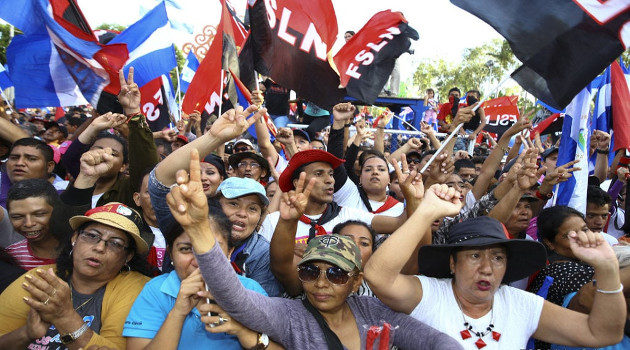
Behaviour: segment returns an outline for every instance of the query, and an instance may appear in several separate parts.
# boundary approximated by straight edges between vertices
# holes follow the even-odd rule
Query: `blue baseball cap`
[[[217,194],[222,194],[224,198],[232,199],[252,194],[258,195],[265,206],[269,205],[269,200],[266,195],[264,187],[258,182],[252,179],[235,177],[229,177],[221,182],[216,191]]]

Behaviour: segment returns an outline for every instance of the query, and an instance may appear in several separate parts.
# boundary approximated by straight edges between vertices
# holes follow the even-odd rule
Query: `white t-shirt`
[[[349,178],[340,189],[333,194],[334,201],[343,207],[357,208],[363,211],[368,211],[368,209],[363,202],[360,196],[359,191],[354,182],[353,183]],[[403,203],[399,203],[384,212],[377,214],[382,216],[396,217],[402,214],[405,208]],[[380,202],[369,200],[371,206],[374,211],[379,208],[386,202]]]
[[[485,315],[478,319],[465,317],[475,331],[485,331],[490,323],[494,324],[494,330],[502,335],[498,342],[493,339],[491,333],[482,338],[487,345],[483,350],[502,349],[525,349],[528,341],[537,328],[543,308],[544,299],[534,294],[504,285],[495,292],[493,310]],[[460,332],[465,329],[463,315],[459,308],[454,296],[451,284],[451,279],[439,279],[422,276],[417,276],[422,284],[423,296],[421,301],[412,312],[411,316],[449,335],[455,339],[467,350],[479,350],[475,344],[478,339],[474,334],[468,339],[462,339]]]
[[[327,233],[331,233],[333,228],[338,224],[351,220],[358,220],[370,224],[375,215],[369,212],[347,207],[342,207],[339,214],[330,221],[322,225]],[[260,234],[270,242],[278,222],[280,213],[279,211],[268,214],[261,227]],[[311,226],[300,221],[298,221],[296,236],[296,243],[307,243]],[[305,215],[312,220],[316,220],[320,218],[321,214],[319,215]]]
[[[104,194],[104,191],[103,193],[97,194],[92,196],[92,199],[91,208],[95,208],[97,205],[97,203],[99,200]]]

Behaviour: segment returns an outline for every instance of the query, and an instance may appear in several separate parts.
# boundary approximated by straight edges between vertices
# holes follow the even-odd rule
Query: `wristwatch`
[[[265,350],[268,348],[269,344],[270,341],[268,336],[264,333],[258,333],[257,343],[258,344],[250,349],[251,350]]]
[[[88,322],[84,322],[82,326],[77,330],[73,332],[63,335],[60,336],[60,339],[63,344],[68,344],[74,341],[80,337],[88,328]]]

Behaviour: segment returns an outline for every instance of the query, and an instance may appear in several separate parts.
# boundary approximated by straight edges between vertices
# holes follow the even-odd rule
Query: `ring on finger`
[[[410,171],[404,171],[401,173],[406,174],[410,174]]]
[[[53,288],[53,290],[50,295],[50,297],[54,297],[52,296],[56,295],[57,290],[55,289],[57,288]]]
[[[229,321],[229,319],[228,318],[224,318],[221,316],[219,316],[219,322],[218,320],[219,325],[221,325]]]
[[[48,305],[50,297],[48,297],[43,303],[43,305]]]

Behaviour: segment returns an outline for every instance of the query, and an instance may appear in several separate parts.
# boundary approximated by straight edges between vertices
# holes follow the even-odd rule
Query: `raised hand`
[[[505,137],[509,137],[510,138],[515,135],[523,131],[524,130],[532,128],[532,124],[530,120],[529,120],[523,116],[521,116],[518,121],[511,126],[504,134]]]
[[[262,91],[258,90],[253,90],[251,93],[252,104],[259,106],[261,106],[264,102],[264,97]]]
[[[611,264],[618,267],[618,261],[612,248],[603,237],[600,233],[593,232],[588,229],[584,231],[569,231],[568,236],[570,247],[576,258],[596,268]]]
[[[422,179],[422,175],[414,169],[409,168],[405,155],[401,155],[401,166],[398,165],[398,162],[391,162],[394,168],[402,191],[405,199],[411,199],[422,200],[424,193],[424,185]]]
[[[316,181],[316,179],[311,179],[305,188],[306,177],[306,173],[301,173],[299,177],[297,185],[295,189],[287,193],[283,193],[279,208],[280,216],[283,220],[298,220],[303,214],[308,204],[309,197],[312,191]]]
[[[607,133],[601,130],[595,130],[593,133],[593,137],[590,141],[595,144],[597,149],[602,150],[604,150],[609,149],[611,137],[610,134]]]
[[[339,103],[333,107],[333,118],[335,122],[345,122],[349,120],[353,117],[356,107],[349,102],[345,103]]]
[[[204,281],[199,269],[198,267],[187,277],[181,282],[180,288],[173,309],[179,316],[186,317],[194,307],[198,304],[201,299],[197,293],[204,290]]]
[[[109,112],[105,114],[95,118],[88,128],[94,128],[98,132],[119,126],[119,125],[123,124],[127,121],[127,117],[123,114]]]
[[[212,136],[224,142],[231,140],[242,134],[262,116],[266,111],[265,107],[260,109],[257,106],[253,105],[244,110],[239,106],[234,109],[229,110],[219,117],[214,123],[209,131]],[[253,113],[255,114],[251,117],[247,117]]]
[[[125,79],[123,70],[121,69],[119,72],[119,79],[121,87],[121,91],[118,95],[118,100],[122,106],[125,114],[131,114],[135,113],[140,112],[141,94],[138,85],[134,81],[134,68],[130,67],[127,79]]]
[[[452,125],[453,127],[459,125],[457,124],[465,123],[471,120],[474,116],[476,111],[475,107],[480,103],[478,102],[470,106],[459,108],[456,115],[453,119]]]
[[[516,179],[516,183],[521,190],[525,191],[529,189],[536,184],[538,180],[545,170],[544,168],[538,168],[537,161],[538,152],[536,148],[529,148],[524,154],[520,161],[520,167],[517,172]]]
[[[435,158],[434,162],[430,165],[429,169],[429,180],[426,182],[437,183],[445,183],[447,178],[454,170],[454,158],[450,156],[445,152],[443,152]]]
[[[100,177],[112,169],[114,160],[112,149],[108,147],[103,149],[93,149],[82,154],[80,161],[80,174],[89,177]]]
[[[285,145],[289,144],[293,144],[295,143],[294,139],[293,130],[289,128],[283,127],[279,129],[278,128],[278,133],[276,135],[276,139],[280,142]]]
[[[377,127],[385,128],[391,119],[393,117],[394,113],[390,111],[386,111],[381,114],[381,118],[379,120]]]
[[[546,175],[542,182],[552,186],[561,182],[565,182],[572,176],[572,172],[581,170],[581,167],[572,167],[579,162],[579,159],[568,162],[561,166],[556,167],[553,171]]]
[[[168,128],[166,128],[161,131],[161,137],[166,140],[166,141],[171,142],[175,141],[177,138],[177,133],[175,130]]]
[[[435,135],[435,131],[432,126],[423,121],[421,121],[421,127],[420,131],[424,133],[428,136],[433,135]]]
[[[199,161],[199,154],[197,149],[191,150],[190,167],[190,175],[187,174],[185,170],[179,170],[176,174],[177,186],[173,187],[170,192],[166,197],[168,206],[173,216],[184,229],[190,228],[199,229],[201,226],[209,226],[207,198],[204,193],[200,177],[201,173]]]
[[[419,208],[415,211],[415,215],[429,215],[431,219],[436,219],[448,216],[453,216],[459,213],[463,204],[460,200],[460,193],[453,188],[449,188],[446,184],[434,184],[425,192],[423,201],[421,203]]]
[[[362,140],[365,138],[367,134],[367,130],[366,123],[364,119],[360,119],[355,123],[356,133],[357,133],[356,138],[360,139],[358,140]]]

